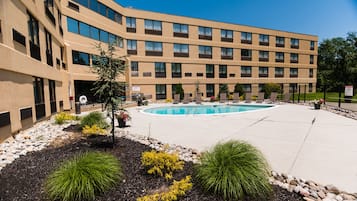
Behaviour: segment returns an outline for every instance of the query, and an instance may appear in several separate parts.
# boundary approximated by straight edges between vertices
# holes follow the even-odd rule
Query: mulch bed
[[[43,188],[43,184],[47,176],[65,160],[70,158],[79,153],[91,150],[97,150],[104,151],[104,148],[96,148],[90,147],[84,139],[70,142],[63,146],[48,148],[38,152],[33,152],[21,157],[5,167],[0,173],[0,201],[47,200]],[[123,180],[111,190],[105,194],[95,198],[99,201],[134,201],[139,197],[145,195],[150,191],[158,189],[164,185],[170,186],[172,182],[167,182],[165,179],[146,174],[145,170],[141,166],[140,158],[142,152],[150,149],[149,147],[133,141],[122,138],[118,138],[114,149],[106,149],[106,151],[113,154],[121,160],[124,176]],[[215,196],[203,191],[199,186],[194,183],[192,190],[178,200],[193,201],[223,201],[224,199]],[[298,194],[292,193],[273,185],[274,192],[272,197],[264,199],[245,199],[248,201],[261,200],[282,201],[303,201],[302,197]],[[185,169],[173,175],[176,181],[183,178],[187,175],[193,175],[193,163],[185,163]]]

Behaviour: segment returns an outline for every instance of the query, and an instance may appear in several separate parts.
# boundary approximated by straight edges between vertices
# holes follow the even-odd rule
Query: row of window
[[[106,17],[120,24],[122,24],[122,15],[119,13],[108,7],[97,0],[73,0],[76,2],[100,14],[101,15]]]
[[[149,34],[160,35],[162,34],[162,22],[154,20],[145,20],[145,33]],[[188,38],[189,31],[188,26],[190,25],[184,24],[180,24],[174,23],[173,26],[174,36],[179,37],[183,37]],[[199,26],[198,29],[199,39],[212,40],[212,28]],[[228,42],[233,42],[234,30],[229,30],[221,29],[221,41]],[[127,32],[136,32],[136,18],[131,17],[127,17],[126,20]],[[252,32],[241,32],[241,43],[252,44]],[[259,34],[259,44],[265,46],[269,46],[269,40],[270,36],[265,34]],[[285,37],[276,36],[276,47],[285,47]],[[291,38],[290,41],[291,48],[299,49],[299,39]],[[315,42],[310,40],[310,50],[315,50]]]
[[[74,33],[100,41],[107,43],[111,43],[116,45],[120,47],[123,47],[123,39],[120,37],[116,35],[103,30],[90,25],[74,19],[69,17],[67,17],[67,21],[68,31]]]
[[[155,62],[155,78],[166,78],[166,63],[162,62]],[[182,78],[182,63],[171,63],[171,78]],[[215,69],[213,64],[206,64],[206,78],[215,78]],[[241,77],[252,77],[252,66],[241,66]],[[227,78],[228,76],[228,69],[227,65],[219,65],[219,78]],[[139,76],[139,62],[131,62],[131,68],[132,76],[135,77]],[[259,67],[259,77],[269,77],[269,67]],[[284,77],[284,67],[275,67],[275,77],[280,78]],[[298,68],[289,68],[290,72],[290,78],[294,78],[298,77]],[[309,68],[309,76],[311,79],[314,75],[314,70]],[[185,73],[185,77],[191,77],[193,73]],[[203,73],[197,73],[197,77],[204,77]],[[235,74],[231,73],[229,77],[235,77]],[[148,77],[147,73],[145,77]]]
[[[145,50],[148,52],[160,52],[160,54],[152,55],[153,56],[162,56],[163,46],[162,42],[158,42],[146,41],[145,44]],[[174,52],[175,56],[180,57],[189,57],[189,44],[174,44]],[[212,58],[212,46],[199,46],[199,58]],[[225,48],[221,47],[221,59],[228,59],[233,60],[233,48]],[[127,44],[128,54],[137,54],[137,40],[127,40]],[[248,49],[241,49],[241,60],[245,60],[250,61],[252,60],[252,50]],[[259,51],[259,61],[263,61],[268,62],[269,60],[269,51]],[[275,52],[275,62],[284,62],[285,52]],[[299,59],[299,55],[296,53],[290,53],[290,63],[298,63]],[[314,55],[310,55],[310,64],[314,64]],[[148,53],[145,55],[149,56]]]
[[[156,99],[159,100],[167,99],[167,85],[163,84],[157,84],[156,83],[155,88]],[[219,95],[215,92],[215,84],[206,84],[206,97],[210,97]],[[251,93],[252,91],[252,84],[243,84],[245,83],[241,84],[241,85],[245,93]],[[298,84],[296,83],[290,83],[289,86],[289,92],[291,93],[295,91],[296,92]],[[170,98],[174,98],[174,97],[176,86],[178,84],[173,84],[171,85],[172,89],[171,91],[172,93],[172,97]],[[259,92],[263,92],[264,86],[266,84],[258,84],[258,88]],[[309,92],[312,92],[313,88],[313,84],[309,82],[308,87]],[[284,93],[283,89],[283,84],[280,84],[282,92],[283,93]],[[189,95],[192,97],[192,94]],[[219,84],[220,88],[221,84]],[[202,95],[204,94],[203,92]]]

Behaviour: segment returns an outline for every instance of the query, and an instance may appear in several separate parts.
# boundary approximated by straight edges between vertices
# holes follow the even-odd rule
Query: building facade
[[[232,24],[125,8],[111,0],[15,0],[11,1],[0,1],[0,54],[2,58],[0,62],[0,91],[3,97],[0,101],[0,141],[21,129],[27,128],[35,122],[61,110],[71,109],[81,95],[86,95],[90,102],[98,101],[90,89],[96,78],[90,67],[99,52],[94,45],[99,44],[115,43],[117,56],[124,56],[128,68],[125,76],[120,77],[119,81],[126,83],[125,96],[129,99],[138,92],[151,96],[153,100],[171,99],[176,84],[182,84],[185,93],[194,94],[197,88],[206,97],[217,96],[220,84],[227,84],[231,92],[235,84],[240,83],[246,92],[256,94],[268,83],[278,83],[287,94],[293,87],[300,86],[308,92],[315,92],[317,65],[317,36]]]

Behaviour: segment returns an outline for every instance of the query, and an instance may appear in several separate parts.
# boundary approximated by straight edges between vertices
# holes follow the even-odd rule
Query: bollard
[[[75,113],[77,114],[81,114],[81,106],[79,102],[75,102]]]

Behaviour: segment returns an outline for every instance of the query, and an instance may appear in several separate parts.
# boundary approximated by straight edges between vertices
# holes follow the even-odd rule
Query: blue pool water
[[[163,115],[179,115],[200,114],[214,114],[233,113],[249,111],[263,109],[273,107],[269,105],[196,105],[198,106],[193,105],[191,106],[166,106],[147,109],[144,110],[144,112],[149,113]]]

